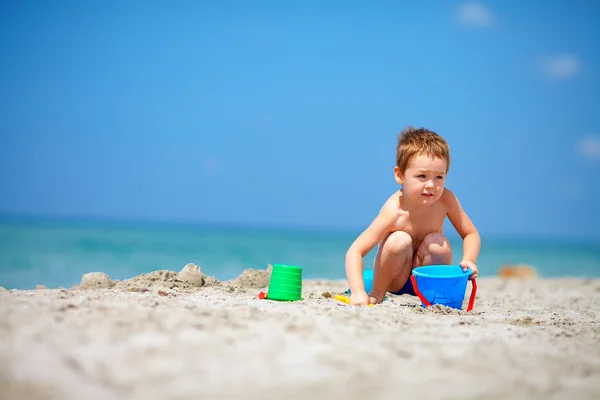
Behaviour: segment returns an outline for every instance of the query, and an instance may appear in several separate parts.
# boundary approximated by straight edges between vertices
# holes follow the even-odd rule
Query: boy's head
[[[446,172],[448,172],[450,164],[450,160],[449,147],[447,143],[441,136],[434,132],[423,128],[416,128],[409,126],[402,131],[398,136],[398,140],[396,156],[396,166],[401,176],[405,174],[407,168],[411,160],[415,157],[421,155],[426,155],[433,158],[439,158],[446,161]]]

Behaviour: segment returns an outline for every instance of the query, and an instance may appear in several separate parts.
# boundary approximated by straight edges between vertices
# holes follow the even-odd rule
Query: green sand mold
[[[280,264],[274,264],[271,275],[266,299],[280,301],[294,301],[303,300],[302,295],[302,267]]]

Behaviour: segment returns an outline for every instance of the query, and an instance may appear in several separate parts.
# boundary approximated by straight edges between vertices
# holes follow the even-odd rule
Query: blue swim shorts
[[[405,284],[399,291],[395,292],[388,292],[395,295],[401,295],[406,294],[414,296],[418,296],[414,290],[410,277],[410,275]]]

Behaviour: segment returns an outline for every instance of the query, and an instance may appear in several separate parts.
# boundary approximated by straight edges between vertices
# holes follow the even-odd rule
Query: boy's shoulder
[[[387,209],[400,208],[400,201],[402,194],[401,190],[397,190],[397,191],[390,195],[384,202],[382,206],[381,210]]]
[[[449,188],[445,187],[441,197],[441,200],[444,200],[454,198],[455,196],[454,194]]]
[[[386,216],[392,218],[394,218],[402,214],[403,212],[401,205],[401,201],[402,191],[398,190],[387,198],[387,199],[382,206],[380,210],[380,215]]]
[[[449,189],[445,188],[443,193],[440,199],[440,201],[444,208],[446,213],[450,213],[462,210],[461,209],[461,205],[456,195]]]
[[[455,200],[456,200],[456,196],[450,189],[446,188],[444,188],[444,190],[440,199],[446,205]]]

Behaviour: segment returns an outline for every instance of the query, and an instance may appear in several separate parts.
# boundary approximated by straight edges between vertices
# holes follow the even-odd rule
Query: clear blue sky
[[[2,1],[0,10],[0,213],[146,220],[294,225],[340,228],[366,227],[388,195],[398,188],[393,178],[396,134],[408,124],[434,129],[450,141],[452,161],[448,183],[484,235],[536,235],[600,237],[600,4],[596,1],[510,1],[466,2],[443,0],[412,2],[161,1]]]

